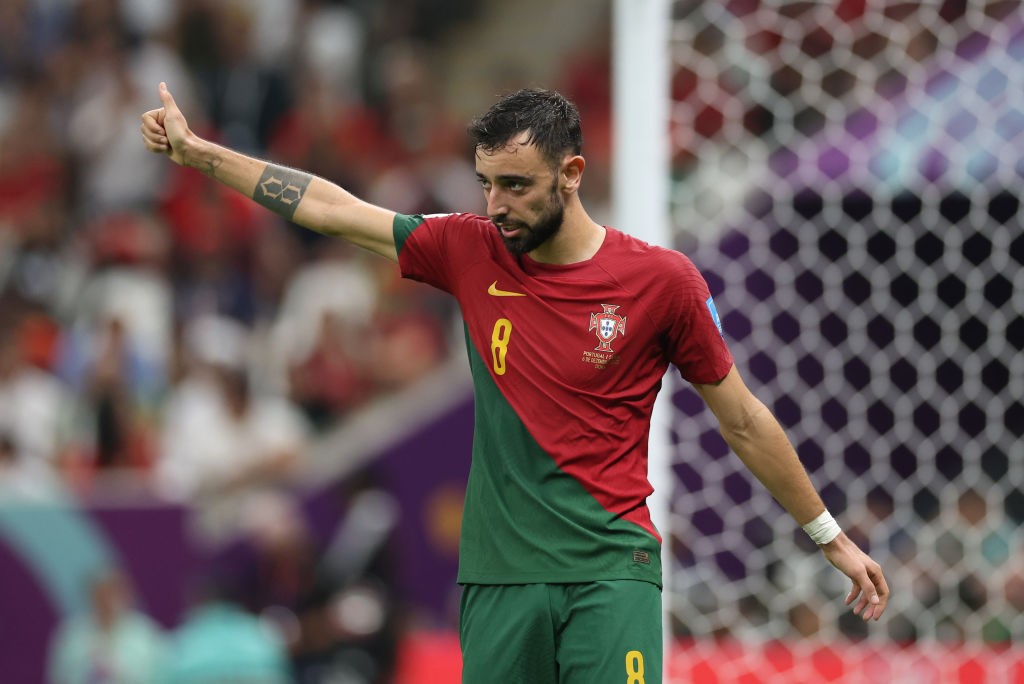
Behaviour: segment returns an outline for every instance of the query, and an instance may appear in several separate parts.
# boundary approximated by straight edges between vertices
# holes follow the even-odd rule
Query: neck
[[[606,232],[604,227],[592,220],[578,201],[567,203],[561,228],[556,235],[528,254],[534,260],[541,263],[560,265],[576,263],[590,259],[597,253],[604,241]]]

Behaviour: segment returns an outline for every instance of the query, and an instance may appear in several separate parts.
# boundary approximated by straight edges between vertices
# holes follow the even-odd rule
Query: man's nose
[[[493,187],[487,192],[486,198],[487,204],[487,213],[491,218],[504,216],[508,213],[508,209],[504,195],[499,188]]]

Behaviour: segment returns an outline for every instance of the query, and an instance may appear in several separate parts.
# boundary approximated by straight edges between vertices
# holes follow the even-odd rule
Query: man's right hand
[[[362,201],[335,184],[303,171],[260,160],[203,139],[192,132],[165,83],[161,82],[158,89],[162,107],[145,112],[140,127],[144,143],[148,150],[168,156],[175,163],[195,169],[222,184],[241,193],[286,219],[321,234],[343,238],[355,245],[397,262],[397,252],[393,228],[395,212]]]
[[[187,124],[186,119],[179,109],[165,83],[161,82],[159,86],[159,96],[164,106],[145,112],[142,116],[142,123],[140,127],[145,145],[151,152],[166,154],[174,163],[185,164],[185,149],[187,139],[193,135]]]

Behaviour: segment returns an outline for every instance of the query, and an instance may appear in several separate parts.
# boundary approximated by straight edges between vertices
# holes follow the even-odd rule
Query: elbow
[[[766,420],[773,420],[772,416],[767,407],[753,396],[749,401],[745,402],[740,411],[720,423],[720,432],[727,443],[735,449],[739,445],[755,441],[762,432]]]

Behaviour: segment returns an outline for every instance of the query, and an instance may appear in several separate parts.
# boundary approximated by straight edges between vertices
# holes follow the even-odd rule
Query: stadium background
[[[396,0],[390,2],[17,0],[0,9],[0,423],[3,427],[0,522],[0,668],[5,682],[42,681],[48,644],[61,623],[88,607],[87,583],[110,567],[120,568],[133,584],[137,607],[170,633],[187,619],[199,585],[216,584],[288,639],[308,681],[359,681],[397,661],[399,681],[442,681],[456,667],[454,554],[472,408],[451,305],[360,255],[290,227],[143,152],[136,135],[138,113],[155,105],[155,82],[167,80],[197,129],[242,149],[317,172],[403,212],[480,208],[461,125],[501,90],[530,83],[559,87],[583,109],[588,162],[586,200],[601,220],[611,221],[612,105],[610,4],[593,1],[490,3]],[[736,2],[670,2],[671,242],[692,256],[709,281],[738,365],[787,428],[833,513],[885,568],[895,595],[883,621],[867,628],[842,609],[845,585],[728,453],[692,391],[672,386],[670,577],[671,670],[680,681],[1021,681],[1024,573],[1020,526],[1024,513],[1024,316],[1019,193],[1024,127],[1024,15],[1018,2]],[[219,440],[195,414],[218,404],[206,390],[242,395],[265,411]],[[196,454],[221,457],[236,470],[219,472]],[[287,442],[259,431],[258,424],[280,425]]]

